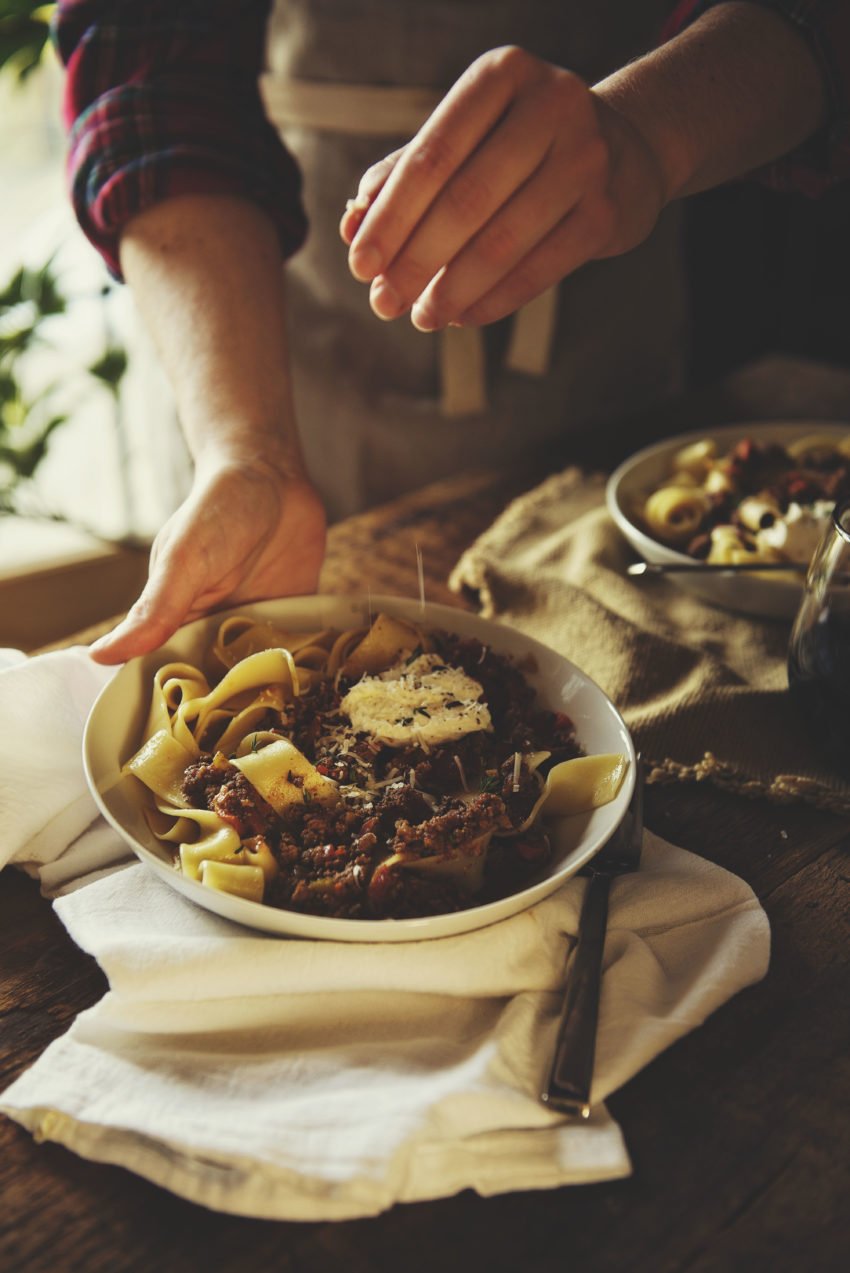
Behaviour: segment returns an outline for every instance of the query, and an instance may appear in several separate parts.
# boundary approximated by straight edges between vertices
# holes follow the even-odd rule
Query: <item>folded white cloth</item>
[[[81,746],[84,724],[94,699],[116,670],[95,664],[84,647],[80,646],[27,659],[20,651],[0,649],[0,867],[11,861],[40,878],[45,895],[53,897],[131,856],[115,834],[108,834],[104,823],[91,827],[99,813],[82,775]]]
[[[122,1165],[185,1197],[215,1209],[264,1218],[325,1219],[375,1214],[396,1202],[447,1196],[469,1186],[484,1194],[614,1178],[630,1172],[629,1158],[619,1129],[600,1103],[586,1124],[565,1120],[540,1104],[538,1095],[549,1057],[570,934],[575,934],[584,881],[577,878],[533,909],[489,928],[458,937],[396,946],[285,940],[246,930],[195,907],[137,863],[64,895],[54,906],[74,940],[97,959],[110,981],[110,991],[0,1097],[0,1108],[41,1138],[55,1140],[88,1158]],[[598,1102],[744,986],[764,976],[770,947],[766,916],[747,885],[729,873],[647,834],[641,872],[618,879],[612,889],[593,1097]],[[24,809],[45,779],[37,752],[31,767],[18,763],[15,808]],[[90,859],[105,862],[110,834],[96,824],[90,831]],[[81,801],[83,777],[63,779],[66,809]],[[82,727],[67,710],[61,717],[65,734]],[[64,811],[53,805],[42,813],[56,828]],[[33,660],[19,670],[38,680],[38,660]],[[17,845],[18,860],[36,861],[25,845]]]
[[[467,936],[393,947],[285,940],[253,934],[196,908],[138,864],[58,900],[56,909],[74,939],[97,959],[109,978],[111,991],[0,1098],[0,1108],[42,1138],[57,1140],[84,1156],[124,1166],[181,1195],[216,1209],[258,1217],[298,1219],[341,1218],[375,1213],[398,1201],[433,1198],[471,1187],[484,1194],[614,1178],[629,1173],[629,1159],[618,1128],[600,1104],[588,1124],[569,1123],[548,1111],[537,1100],[551,1044],[569,933],[574,934],[584,881],[575,880],[531,911]],[[600,1100],[767,967],[768,935],[764,914],[746,886],[732,875],[648,835],[641,871],[613,885],[593,1097]]]

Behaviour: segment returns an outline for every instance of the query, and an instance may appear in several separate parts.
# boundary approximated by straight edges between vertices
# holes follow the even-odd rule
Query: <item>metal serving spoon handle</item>
[[[796,562],[779,562],[713,563],[698,561],[683,563],[662,563],[643,561],[638,561],[627,566],[627,574],[631,576],[660,575],[671,573],[711,573],[730,574],[750,572],[767,572],[805,574],[808,568],[807,564]]]

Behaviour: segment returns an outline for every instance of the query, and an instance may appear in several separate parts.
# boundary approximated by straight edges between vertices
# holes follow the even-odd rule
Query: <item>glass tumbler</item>
[[[850,777],[850,503],[849,499],[837,505],[809,566],[803,596],[791,633],[788,656],[788,675],[789,689],[801,715],[835,768]]]

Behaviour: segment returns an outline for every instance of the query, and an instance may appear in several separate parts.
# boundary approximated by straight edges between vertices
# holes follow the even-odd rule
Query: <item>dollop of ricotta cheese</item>
[[[808,562],[816,549],[833,509],[833,501],[820,500],[811,505],[801,505],[794,502],[790,503],[785,514],[768,527],[760,530],[756,536],[759,546],[778,550],[789,560],[802,563]]]
[[[408,663],[400,663],[377,675],[365,675],[344,695],[340,706],[357,733],[365,733],[390,746],[406,746],[412,744],[436,745],[479,731],[492,731],[492,720],[487,705],[483,700],[483,686],[460,669],[446,664],[436,653],[425,653]]]

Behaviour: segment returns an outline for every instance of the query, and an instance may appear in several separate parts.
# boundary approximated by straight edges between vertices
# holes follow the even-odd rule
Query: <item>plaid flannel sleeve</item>
[[[850,4],[845,0],[749,0],[781,15],[788,20],[808,43],[820,67],[827,96],[828,121],[818,133],[788,155],[753,174],[762,184],[777,190],[798,192],[810,197],[818,197],[836,185],[850,179]],[[683,29],[703,13],[725,0],[680,0],[663,31],[663,38],[668,39]]]
[[[171,196],[188,193],[223,193],[243,196],[265,208],[276,224],[284,256],[292,255],[306,235],[299,170],[266,118],[258,89],[270,0],[180,0],[59,0],[53,20],[53,40],[66,69],[63,114],[69,136],[68,173],[72,202],[82,228],[116,277],[120,277],[118,246],[123,228],[134,215]]]

